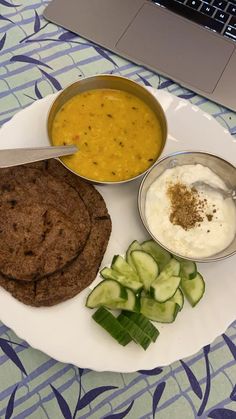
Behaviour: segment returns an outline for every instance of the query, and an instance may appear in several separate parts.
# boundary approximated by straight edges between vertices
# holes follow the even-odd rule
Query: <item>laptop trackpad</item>
[[[230,57],[233,52],[234,48],[229,42],[216,36],[212,33],[184,19],[164,9],[153,4],[145,4],[130,25],[117,44],[117,50],[129,57],[130,59],[152,68],[159,68],[162,73],[183,83],[194,87],[205,92],[211,93],[214,89]]]

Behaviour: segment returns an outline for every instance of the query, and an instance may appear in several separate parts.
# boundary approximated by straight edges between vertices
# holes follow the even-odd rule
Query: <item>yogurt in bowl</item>
[[[224,258],[236,252],[236,208],[235,201],[230,197],[226,197],[213,187],[227,191],[236,186],[236,170],[234,166],[217,156],[201,152],[180,152],[162,159],[147,173],[141,184],[139,192],[139,211],[144,225],[155,240],[170,252],[181,257],[198,261],[211,261]],[[201,187],[195,186],[196,182],[204,182],[212,187]]]

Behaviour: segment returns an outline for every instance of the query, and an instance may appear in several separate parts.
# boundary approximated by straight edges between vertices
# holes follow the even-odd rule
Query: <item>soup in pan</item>
[[[63,162],[72,170],[82,176],[95,181],[115,182],[130,179],[144,172],[153,164],[160,154],[163,147],[163,137],[160,122],[152,109],[143,101],[133,94],[121,90],[105,89],[96,89],[77,94],[66,102],[57,113],[52,124],[52,141],[54,145],[76,144],[79,150],[74,155],[63,157]]]

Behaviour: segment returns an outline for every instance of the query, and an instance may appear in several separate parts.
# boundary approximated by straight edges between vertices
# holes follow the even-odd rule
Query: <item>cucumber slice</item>
[[[140,344],[144,350],[146,350],[152,341],[150,337],[134,322],[129,318],[123,314],[121,313],[117,318],[117,319],[127,332],[137,344]]]
[[[115,271],[114,269],[105,267],[100,272],[101,276],[106,279],[112,279],[117,281],[120,283],[125,287],[129,288],[135,292],[136,293],[140,292],[142,290],[143,286],[144,285],[140,282],[130,279],[129,277],[119,273],[120,272]]]
[[[115,302],[111,302],[111,303],[104,305],[108,308],[113,310],[114,309],[129,310],[127,311],[139,312],[140,310],[140,300],[135,294],[132,290],[127,288],[127,300],[123,301]]]
[[[170,276],[179,276],[180,274],[180,262],[173,258],[165,265],[165,266],[161,273],[160,273],[159,277],[167,278]]]
[[[149,321],[149,319],[144,316],[140,313],[138,313],[123,311],[122,314],[129,318],[139,326],[150,338],[154,343],[159,335],[159,332],[157,328]]]
[[[123,257],[119,255],[115,255],[113,258],[111,266],[111,268],[123,275],[129,278],[130,280],[140,282],[140,280],[138,276],[136,271],[131,267]]]
[[[162,303],[168,300],[172,297],[173,297],[180,284],[181,278],[182,277],[174,276],[170,276],[166,278],[160,274],[160,275],[152,284],[150,288],[150,296],[154,298],[158,302]]]
[[[180,272],[180,262],[172,258],[166,265],[158,277],[152,282],[150,290],[151,295],[156,301],[160,302],[164,302],[171,298],[175,293],[180,283],[181,278],[178,276]]]
[[[191,261],[175,256],[173,257],[180,262],[180,266],[181,274],[180,276],[184,276],[189,279],[194,279],[197,274],[197,267],[195,262]]]
[[[194,279],[187,279],[183,277],[181,278],[181,282],[180,286],[185,296],[193,308],[198,303],[203,296],[205,291],[205,283],[202,276],[198,273],[197,274]]]
[[[173,301],[169,300],[163,303],[158,302],[153,299],[145,297],[141,297],[141,307],[140,311],[143,315],[151,320],[163,323],[172,323],[175,319],[178,313],[179,309],[179,308],[178,304]]]
[[[180,288],[178,288],[173,296],[170,300],[171,301],[173,301],[179,305],[179,311],[181,311],[183,307],[184,303],[184,296]]]
[[[153,257],[148,253],[142,250],[135,250],[131,252],[131,256],[137,270],[139,277],[143,284],[146,291],[149,291],[151,283],[155,280],[158,275],[159,271],[159,268],[157,263]]]
[[[131,337],[126,331],[119,321],[107,310],[104,307],[100,307],[92,316],[93,319],[111,335],[117,342],[123,346],[126,346],[132,339]]]
[[[127,292],[125,288],[120,284],[116,281],[112,280],[104,280],[98,284],[91,292],[88,296],[86,302],[86,306],[89,308],[93,308],[106,305],[115,302],[121,302],[126,300],[127,298]]]
[[[136,271],[136,268],[132,260],[131,253],[134,250],[141,250],[142,248],[141,244],[136,240],[134,240],[130,245],[128,248],[126,252],[126,260],[131,267]]]
[[[160,271],[162,271],[164,267],[169,261],[171,258],[171,256],[169,252],[162,248],[162,247],[152,240],[148,240],[148,241],[143,242],[141,246],[142,246],[143,250],[151,254],[154,258],[158,264]]]

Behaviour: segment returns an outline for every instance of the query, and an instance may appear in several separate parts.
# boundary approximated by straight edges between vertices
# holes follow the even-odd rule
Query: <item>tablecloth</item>
[[[163,419],[172,418],[182,419],[203,418],[236,418],[236,320],[221,336],[194,355],[165,367],[158,365],[152,370],[145,370],[129,373],[97,372],[58,362],[45,354],[31,347],[0,322],[0,418],[30,419],[79,418],[150,419],[155,417]],[[82,77],[101,73],[118,74],[132,79],[142,84],[160,89],[164,89],[179,97],[184,98],[215,117],[236,139],[236,114],[223,107],[209,101],[165,78],[143,67],[134,64],[66,30],[48,22],[43,18],[42,13],[48,1],[42,0],[0,0],[0,125],[6,123],[14,114],[35,101],[62,88]]]

